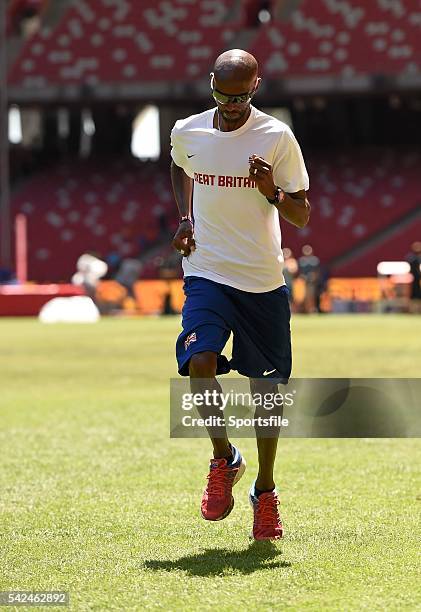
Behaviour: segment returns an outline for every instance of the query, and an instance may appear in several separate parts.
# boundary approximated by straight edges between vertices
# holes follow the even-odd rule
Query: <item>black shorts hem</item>
[[[282,384],[287,385],[291,376],[286,377],[281,375],[273,377],[268,375],[267,377],[260,375],[251,375],[245,371],[241,369],[236,369],[235,367],[231,367],[231,370],[237,371],[237,373],[248,378],[264,380],[270,381],[274,384]]]
[[[215,350],[215,347],[201,347],[195,351],[188,355],[181,363],[178,368],[178,374],[182,376],[189,376],[189,362],[192,356],[195,354],[208,351],[213,352],[217,354],[217,370],[216,375],[225,374],[229,373],[231,370],[227,357],[223,355],[217,350]]]

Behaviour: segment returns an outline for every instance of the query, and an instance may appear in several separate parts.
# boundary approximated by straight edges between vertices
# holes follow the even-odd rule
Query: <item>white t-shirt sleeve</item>
[[[171,156],[175,164],[183,169],[189,177],[193,178],[194,174],[189,167],[188,159],[183,140],[183,133],[177,125],[178,123],[177,121],[171,132]]]
[[[279,186],[287,193],[294,193],[301,190],[309,190],[309,179],[300,147],[291,129],[288,126],[282,133],[275,151],[274,160],[272,166],[274,180],[275,184]]]

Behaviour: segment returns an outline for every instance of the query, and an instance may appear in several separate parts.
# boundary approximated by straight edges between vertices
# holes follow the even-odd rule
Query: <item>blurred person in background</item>
[[[141,262],[137,259],[131,258],[126,258],[121,261],[120,267],[115,275],[115,280],[127,290],[128,296],[134,299],[135,298],[134,289],[134,283],[138,280],[143,267]]]
[[[302,248],[302,254],[298,261],[299,273],[305,284],[304,311],[306,313],[314,313],[319,311],[320,307],[320,296],[322,283],[321,278],[320,259],[313,254],[313,248],[309,245],[304,245]]]
[[[412,276],[410,299],[410,311],[414,313],[421,313],[421,272],[420,268],[421,264],[421,241],[416,241],[411,246],[411,252],[407,255],[407,260],[410,265],[410,272]]]
[[[7,268],[0,268],[0,285],[3,284],[13,284],[17,282],[11,270]]]
[[[152,211],[152,215],[156,218],[159,232],[159,238],[164,238],[168,236],[169,229],[168,226],[168,221],[165,209],[163,205],[158,203],[153,206]]]
[[[87,296],[95,301],[96,288],[100,279],[104,277],[107,273],[108,269],[106,262],[98,258],[96,254],[90,253],[85,253],[80,256],[77,262],[77,272],[73,275],[71,280],[72,284],[78,285],[83,287]]]
[[[264,24],[269,22],[273,18],[280,19],[283,11],[290,0],[247,0],[241,3],[242,7],[245,12],[246,24],[248,28],[257,28]]]
[[[103,277],[105,281],[106,280],[114,279],[118,271],[121,264],[122,258],[120,254],[116,251],[111,251],[105,256],[105,261],[108,267],[107,274]]]
[[[288,292],[283,275],[283,261],[279,215],[297,227],[304,227],[309,220],[310,208],[306,192],[309,187],[308,175],[298,142],[289,126],[250,105],[260,85],[257,60],[246,51],[235,49],[219,55],[210,78],[210,87],[217,107],[176,122],[171,134],[172,152],[171,178],[175,197],[180,214],[180,223],[172,244],[183,256],[185,303],[183,309],[182,330],[176,345],[179,375],[190,376],[191,392],[200,394],[213,393],[220,394],[222,389],[215,375],[235,370],[249,378],[252,396],[278,395],[278,384],[287,382],[291,372],[290,312]],[[254,516],[253,536],[257,541],[282,538],[283,528],[277,507],[279,503],[273,475],[279,431],[256,426],[259,470],[249,494]],[[213,447],[208,483],[202,497],[201,510],[204,519],[213,521],[225,518],[233,508],[232,488],[245,471],[245,462],[239,450],[229,442],[224,424],[223,426],[208,430]],[[202,417],[219,417],[221,408],[215,401],[209,409],[198,409]],[[233,349],[230,362],[221,354],[232,331]],[[261,403],[254,417],[268,416]],[[277,406],[276,417],[282,417],[282,406]]]
[[[39,28],[41,24],[40,18],[40,14],[47,4],[46,0],[12,0],[9,7],[9,18],[12,32],[18,35],[21,35],[27,38],[33,35]]]

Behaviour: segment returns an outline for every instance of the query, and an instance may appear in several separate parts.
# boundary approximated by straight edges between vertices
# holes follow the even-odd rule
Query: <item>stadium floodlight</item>
[[[22,141],[22,128],[20,108],[15,105],[12,105],[9,110],[9,141],[13,144],[20,144]]]
[[[381,261],[377,266],[377,273],[382,276],[399,275],[404,275],[410,273],[410,266],[408,262],[404,261]]]
[[[134,157],[144,160],[158,160],[160,156],[160,129],[159,108],[153,105],[147,105],[138,114],[133,123],[133,130],[131,146],[131,151]]]

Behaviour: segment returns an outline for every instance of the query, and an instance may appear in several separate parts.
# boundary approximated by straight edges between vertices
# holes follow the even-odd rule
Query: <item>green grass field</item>
[[[276,473],[286,531],[286,539],[276,543],[250,543],[251,515],[246,496],[257,466],[253,439],[240,440],[240,447],[248,461],[248,471],[235,490],[236,508],[225,521],[209,524],[200,518],[199,509],[211,448],[206,440],[169,440],[169,378],[177,376],[173,347],[179,324],[178,316],[165,319],[102,320],[98,325],[42,325],[34,320],[0,319],[1,430],[0,437],[0,590],[69,590],[72,610],[141,610],[145,609],[233,611],[237,609],[278,610],[421,610],[421,590],[419,557],[421,492],[420,467],[421,443],[416,439],[306,440],[281,440]],[[415,377],[420,375],[421,319],[402,316],[296,316],[293,321],[294,376]]]

